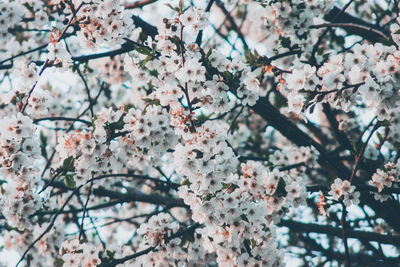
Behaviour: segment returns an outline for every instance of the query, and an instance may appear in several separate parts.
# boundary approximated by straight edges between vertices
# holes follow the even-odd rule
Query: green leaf
[[[119,119],[118,121],[110,123],[106,125],[106,129],[115,130],[122,130],[124,126],[124,123],[123,118]]]
[[[280,39],[282,47],[286,48],[290,48],[291,44],[290,38],[288,37],[282,37],[278,38]]]
[[[160,105],[160,103],[159,99],[145,98],[142,100],[150,105]]]
[[[140,66],[142,69],[146,67],[145,66],[151,58],[150,56],[147,56],[145,60],[144,58],[144,60],[140,62]]]
[[[48,139],[44,134],[42,130],[40,133],[40,146],[44,148],[47,146],[47,141]]]
[[[247,221],[245,222],[249,222],[249,221],[246,215],[242,214],[240,216],[242,220]]]
[[[106,253],[108,258],[110,259],[114,259],[115,252],[113,252],[109,250],[107,250]]]
[[[142,114],[145,114],[148,107],[153,105],[158,106],[160,106],[161,105],[159,100],[158,99],[144,98],[143,101],[147,103],[147,104],[144,109],[143,108]]]
[[[254,54],[249,50],[245,53],[245,57],[246,61],[250,64],[254,64],[257,63],[258,60],[260,56],[259,55],[257,51],[255,49]]]
[[[65,263],[64,260],[63,260],[59,258],[55,260],[55,267],[62,267],[64,264]]]
[[[186,179],[182,181],[181,185],[185,186],[184,185],[190,186],[191,183],[190,183],[189,179],[186,178]]]
[[[203,196],[202,200],[205,201],[209,201],[213,196],[214,195],[210,193],[208,194],[204,196]]]
[[[253,239],[250,239],[250,244],[252,249],[257,246],[257,242]]]
[[[388,120],[382,120],[384,121],[379,121],[379,124],[377,125],[382,126],[390,126],[391,124],[392,123]]]
[[[277,197],[287,196],[286,195],[287,193],[285,189],[286,184],[283,178],[280,178],[278,182],[277,187],[273,195]]]
[[[202,123],[210,119],[214,113],[212,112],[211,114],[207,115],[202,112],[196,117],[197,122]]]
[[[166,6],[167,6],[172,10],[178,12],[179,12],[179,8],[175,7],[174,7],[170,4],[166,4]]]
[[[238,186],[232,183],[223,183],[222,190],[233,189],[239,188],[238,187]]]
[[[158,77],[158,71],[156,70],[151,70],[150,69],[149,74],[155,77]]]
[[[68,172],[73,172],[75,171],[74,162],[74,158],[75,157],[71,156],[67,158],[63,161],[63,165],[62,168],[65,173]]]
[[[382,135],[378,132],[376,132],[376,134],[380,143],[384,140],[383,139]]]
[[[231,183],[223,183],[222,189],[228,189],[234,184]]]
[[[134,49],[136,50],[136,51],[140,53],[148,56],[152,56],[152,50],[150,48],[144,47],[138,47]]]
[[[64,179],[64,183],[66,187],[72,189],[76,188],[76,183],[73,178],[73,176],[68,174],[69,175],[65,175]]]
[[[208,52],[207,52],[205,57],[208,58],[210,57],[212,53],[212,49],[209,49]]]
[[[124,111],[126,112],[130,112],[128,111],[132,108],[135,108],[135,105],[133,104],[128,104],[124,106]]]

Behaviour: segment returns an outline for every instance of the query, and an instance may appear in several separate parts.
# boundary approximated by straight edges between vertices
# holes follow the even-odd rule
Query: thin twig
[[[82,218],[80,229],[79,237],[78,239],[80,240],[84,231],[83,232],[84,226],[83,228],[84,224],[85,215],[87,208],[87,206],[89,202],[90,196],[92,191],[93,183],[93,179],[90,184],[89,190],[85,205],[84,204]]]
[[[160,244],[159,242],[158,244],[149,247],[145,249],[135,253],[119,259],[115,259],[113,260],[109,263],[99,265],[102,267],[109,267],[118,265],[130,260],[149,253],[150,252],[156,249]],[[171,240],[177,237],[181,237],[187,233],[193,232],[201,225],[198,223],[196,223],[184,229],[176,232],[177,233],[172,234],[169,236],[164,237],[164,243],[166,244]]]
[[[316,43],[313,47],[311,54],[310,61],[312,64],[313,65],[317,65],[315,54],[317,53],[318,49],[318,48],[326,34],[329,32],[330,28],[331,27],[327,27],[324,32],[320,35]],[[338,19],[340,15],[344,13],[347,8],[351,5],[354,0],[350,0],[333,18],[331,21],[332,23],[336,21],[337,17]]]
[[[341,221],[340,221],[342,228],[342,237],[344,245],[345,250],[346,262],[346,267],[350,267],[351,265],[350,255],[346,231],[346,223],[347,209],[345,204],[343,202],[342,204],[342,210]]]
[[[195,43],[200,47],[202,42],[203,30],[200,30],[196,38],[196,39]],[[209,12],[212,6],[215,1],[216,0],[210,0],[205,10],[205,12]]]
[[[50,166],[53,158],[54,158],[56,151],[55,147],[50,157],[47,161],[45,167],[42,172],[41,177],[42,179],[46,171]],[[72,130],[75,122],[81,118],[89,109],[89,107],[87,107],[83,112],[79,114],[75,120],[72,120],[73,123],[71,125],[67,130],[66,132],[68,132]],[[106,83],[104,82],[102,82],[98,93],[96,97],[94,98],[93,103],[95,105],[97,103],[98,99],[103,91],[106,85]]]
[[[24,104],[20,110],[21,113],[23,114],[29,102],[29,100],[35,88],[39,81],[40,76],[42,75],[44,71],[47,67],[49,62],[49,59],[46,59],[46,60],[38,74],[39,77],[37,79],[34,84],[31,88],[26,99]],[[72,24],[72,23],[78,12],[84,4],[84,2],[82,2],[78,7],[74,13],[72,14],[71,18],[66,26],[62,32],[56,40],[55,43],[58,43],[64,36],[67,30]]]
[[[136,1],[132,3],[125,4],[124,7],[126,9],[130,9],[141,8],[145,6],[153,3],[159,0],[139,0],[137,1]]]
[[[349,182],[352,183],[352,181],[356,174],[360,164],[362,158],[366,148],[370,140],[374,133],[380,126],[379,122],[379,120],[378,123],[374,126],[369,135],[363,146],[358,154],[355,159],[355,166],[349,179]]]
[[[85,88],[88,99],[89,105],[89,109],[92,117],[94,116],[93,105],[92,99],[90,93],[90,89],[87,82],[80,69],[79,70],[79,65],[76,65],[76,69],[78,74],[82,80]]]
[[[322,23],[324,24],[312,25],[308,28],[314,29],[313,28],[335,27],[339,27],[346,28],[352,27],[350,28],[356,28],[361,29],[367,31],[373,32],[387,40],[390,40],[390,38],[383,33],[375,29],[361,25],[356,24],[352,23]]]
[[[242,107],[237,114],[233,120],[231,124],[229,130],[228,128],[227,134],[229,134],[229,133],[233,128],[236,121],[244,109],[245,107],[246,106],[242,106]]]
[[[43,118],[33,119],[33,123],[37,123],[41,121],[68,121],[79,122],[89,125],[87,126],[91,126],[93,124],[89,121],[77,118],[61,117],[45,117]]]
[[[28,247],[22,255],[18,262],[17,261],[16,267],[21,263],[29,251],[33,248],[35,244],[41,240],[52,228],[57,218],[61,213],[72,198],[85,184],[78,187],[69,195],[69,196],[59,210],[53,217],[50,223],[45,230],[46,231],[43,231],[41,235],[34,240]]]
[[[217,6],[221,9],[226,16],[231,25],[230,25],[233,31],[234,30],[236,32],[243,44],[245,50],[248,50],[249,48],[248,44],[247,43],[243,34],[238,27],[235,21],[228,10],[226,8],[221,0],[217,0],[216,2]]]

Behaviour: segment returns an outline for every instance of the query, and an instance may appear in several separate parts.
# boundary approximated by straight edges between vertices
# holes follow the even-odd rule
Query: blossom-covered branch
[[[2,250],[20,254],[17,260],[7,259],[3,263],[32,266],[281,266],[290,261],[309,266],[339,265],[362,266],[368,261],[389,266],[398,266],[400,191],[400,49],[399,1],[325,1],[167,0],[58,0],[54,1],[4,0],[0,9],[0,88],[0,203],[3,207],[0,217]]]

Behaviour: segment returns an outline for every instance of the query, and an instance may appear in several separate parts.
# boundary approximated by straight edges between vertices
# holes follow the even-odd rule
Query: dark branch
[[[325,234],[342,238],[342,229],[339,227],[335,227],[324,225],[309,223],[304,223],[296,221],[288,220],[283,220],[277,225],[281,226],[286,227],[293,231],[299,232],[316,233]],[[389,235],[379,234],[372,232],[361,231],[355,230],[346,229],[347,237],[371,242],[373,241],[385,244],[388,244],[398,246],[400,245],[400,235]]]

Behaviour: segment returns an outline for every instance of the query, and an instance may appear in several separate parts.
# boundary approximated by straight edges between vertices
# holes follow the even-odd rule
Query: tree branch
[[[115,259],[108,263],[101,264],[100,266],[103,267],[112,267],[138,257],[146,254],[156,249],[160,244],[156,244],[158,245],[148,247],[148,248],[143,250],[127,256],[119,259]],[[171,240],[175,238],[180,237],[184,235],[189,233],[193,233],[200,225],[199,223],[196,223],[184,229],[180,230],[175,233],[168,236],[164,237],[164,243],[166,244]]]
[[[136,1],[132,3],[125,4],[124,7],[126,9],[130,9],[141,8],[145,6],[153,3],[159,1],[157,0],[140,0]]]
[[[344,28],[348,34],[353,34],[358,35],[369,41],[374,42],[378,42],[382,41],[382,34],[385,36],[390,36],[390,31],[383,28],[374,24],[367,22],[359,18],[353,16],[345,12],[341,12],[341,11],[338,7],[334,7],[328,14],[324,16],[324,19],[331,22],[340,23],[348,23],[367,27],[365,29],[361,28],[356,28],[350,27]],[[379,32],[383,34],[375,33]],[[373,29],[374,31],[369,30]]]
[[[280,220],[282,221],[277,225],[283,227],[288,227],[290,230],[298,232],[316,233],[325,234],[342,238],[342,229],[339,227],[334,227],[330,226],[311,223],[304,223],[296,221],[290,220]],[[347,237],[371,242],[373,241],[385,244],[388,244],[398,246],[400,245],[400,235],[386,235],[363,231],[346,229]]]

